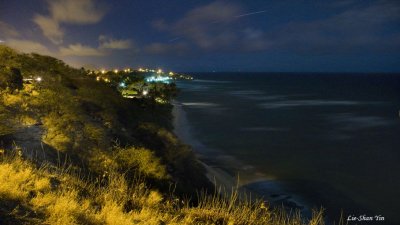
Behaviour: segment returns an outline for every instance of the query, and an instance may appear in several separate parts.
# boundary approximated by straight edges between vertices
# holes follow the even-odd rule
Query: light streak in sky
[[[237,18],[244,17],[256,14],[264,13],[267,11],[265,10],[261,10],[263,11],[252,12],[236,16],[234,17]]]
[[[253,15],[267,12],[267,10],[263,10],[261,11],[257,11],[248,13],[235,16],[232,18],[239,18]],[[213,24],[223,22],[227,20],[217,20],[212,22],[209,24]]]
[[[267,12],[267,10],[263,10],[259,11],[255,11],[239,15],[232,17],[233,18],[238,19],[244,17],[251,16],[257,14],[259,14]],[[180,37],[176,37],[169,40],[168,42],[172,42],[176,41],[183,38],[181,37],[183,36],[178,36]],[[208,24],[213,24],[220,23],[228,20],[217,20],[215,21],[214,21]],[[187,30],[193,29],[195,28],[190,28]]]
[[[183,37],[175,37],[177,38],[170,39],[169,42],[177,41],[178,40],[182,38]]]

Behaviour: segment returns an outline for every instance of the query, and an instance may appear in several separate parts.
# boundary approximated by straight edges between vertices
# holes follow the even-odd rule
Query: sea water
[[[336,217],[342,212],[346,220],[350,216],[383,216],[387,222],[397,223],[400,219],[396,217],[399,209],[400,187],[400,74],[369,74],[269,73],[194,73],[195,80],[176,82],[181,91],[177,98],[186,114],[193,136],[203,144],[233,157],[253,167],[258,171],[285,183],[291,192],[303,196],[315,207],[324,207],[327,213]],[[263,184],[255,182],[248,184],[249,188],[267,196],[269,192],[263,192]]]

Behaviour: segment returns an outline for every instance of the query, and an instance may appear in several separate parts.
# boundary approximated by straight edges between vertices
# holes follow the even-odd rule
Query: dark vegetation
[[[89,171],[95,175],[101,175],[113,168],[132,169],[142,175],[162,179],[176,185],[184,191],[206,186],[207,181],[202,174],[204,170],[196,160],[190,148],[181,143],[171,132],[171,105],[156,104],[151,98],[145,99],[124,99],[115,88],[105,83],[97,82],[83,70],[74,69],[57,59],[36,54],[19,54],[3,45],[0,50],[1,63],[0,72],[0,84],[2,95],[1,113],[3,120],[0,131],[5,136],[13,136],[9,129],[22,129],[27,126],[33,126],[40,130],[38,139],[45,144],[44,151],[47,156],[43,159],[57,164],[58,158],[52,158],[60,152],[67,161],[77,168]],[[130,162],[129,167],[121,157],[133,158],[137,157],[136,162]],[[22,77],[33,79],[23,87]],[[10,143],[3,143],[5,149],[11,149]],[[198,182],[192,182],[191,175],[196,175]],[[152,170],[154,174],[148,172],[146,166],[153,166]],[[21,149],[26,154],[35,149]],[[182,167],[185,161],[191,166]],[[14,147],[19,146],[17,138]],[[41,78],[40,82],[34,79]],[[152,156],[146,156],[147,152]],[[131,149],[142,149],[136,151]]]
[[[172,132],[171,115],[172,106],[168,104],[157,104],[152,98],[124,99],[116,87],[103,82],[99,82],[83,70],[75,69],[52,57],[35,54],[21,54],[5,46],[0,45],[0,224],[167,224],[194,224],[281,224],[286,220],[290,224],[303,224],[299,216],[289,217],[282,211],[271,211],[254,203],[240,203],[234,196],[229,200],[216,195],[198,197],[197,190],[213,188],[205,176],[205,170],[195,157],[190,147],[180,142]],[[321,223],[320,213],[309,224]]]

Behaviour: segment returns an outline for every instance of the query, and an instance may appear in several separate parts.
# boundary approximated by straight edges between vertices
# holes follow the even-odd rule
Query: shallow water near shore
[[[257,170],[253,166],[244,164],[244,163],[231,155],[227,155],[222,151],[210,148],[201,143],[198,139],[195,139],[191,132],[191,128],[187,120],[186,112],[183,109],[181,103],[174,101],[173,103],[174,107],[173,111],[174,119],[174,133],[183,141],[193,147],[198,158],[207,171],[206,175],[211,182],[213,182],[217,189],[225,194],[229,194],[233,191],[238,191],[239,198],[244,199],[263,199],[270,205],[276,207],[286,206],[290,210],[294,209],[300,211],[306,218],[311,218],[311,210],[310,206],[304,199],[297,195],[286,191],[285,184]]]
[[[239,174],[242,186],[261,195],[266,195],[278,203],[282,200],[294,207],[310,204],[315,207],[323,206],[332,217],[339,215],[343,209],[343,215],[384,215],[387,222],[396,224],[399,220],[396,216],[398,207],[393,198],[400,195],[400,151],[400,140],[397,136],[400,132],[400,76],[383,74],[253,74],[210,73],[212,74],[194,74],[196,80],[177,82],[181,92],[177,100],[185,114],[187,123],[181,134],[191,134],[185,138],[205,160],[209,164],[233,177]]]

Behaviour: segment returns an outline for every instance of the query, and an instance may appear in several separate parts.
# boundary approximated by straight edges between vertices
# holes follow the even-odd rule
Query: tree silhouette
[[[19,69],[6,67],[5,66],[1,66],[0,69],[0,88],[5,89],[9,88],[12,92],[13,91],[17,89],[22,89],[23,85],[23,78]]]

